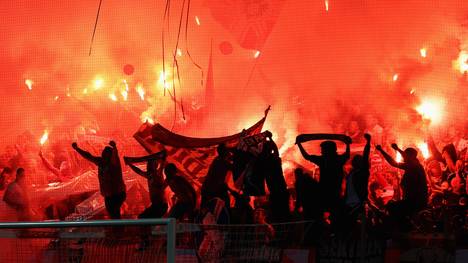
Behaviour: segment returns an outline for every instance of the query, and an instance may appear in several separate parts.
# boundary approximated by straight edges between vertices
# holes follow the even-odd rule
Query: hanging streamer
[[[103,0],[100,0],[97,12],[95,23],[92,35],[90,47],[89,52],[89,56],[91,56],[93,44],[95,36],[95,34],[99,18],[100,14],[101,7],[102,3]]]

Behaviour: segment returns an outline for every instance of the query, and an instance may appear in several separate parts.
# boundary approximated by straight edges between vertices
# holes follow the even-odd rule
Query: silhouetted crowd
[[[311,222],[314,231],[328,230],[332,233],[344,233],[364,224],[378,225],[378,221],[388,229],[409,230],[422,210],[454,206],[460,208],[466,217],[468,160],[467,142],[460,133],[456,143],[450,142],[441,147],[429,136],[427,142],[431,157],[424,159],[416,147],[401,149],[397,144],[385,145],[382,131],[375,122],[366,132],[361,132],[357,121],[350,121],[348,130],[338,134],[302,134],[296,137],[296,144],[304,159],[318,168],[310,171],[298,166],[294,171],[294,183],[289,188],[283,172],[281,157],[271,132],[267,131],[253,136],[241,133],[238,144],[231,147],[221,143],[217,147],[217,156],[212,162],[200,188],[194,186],[173,163],[168,163],[166,150],[149,155],[136,157],[124,156],[122,166],[117,144],[111,140],[98,157],[72,143],[72,148],[87,161],[96,167],[100,190],[108,216],[112,219],[122,219],[122,207],[127,197],[127,188],[123,179],[123,170],[127,165],[133,172],[147,179],[150,205],[140,213],[139,218],[173,217],[180,221],[215,224],[257,224],[265,226],[266,237],[275,235],[275,230],[270,224],[303,220]],[[8,160],[9,164],[1,170],[0,185],[5,203],[16,212],[18,220],[31,220],[29,186],[24,179],[30,171],[15,164],[19,164],[23,150],[18,148],[18,153]],[[41,151],[39,157],[44,166],[61,182],[73,178],[73,169],[67,160],[54,165],[50,163]],[[310,154],[305,146],[310,141],[320,141],[320,155]],[[351,152],[351,146],[354,142],[364,146],[358,154]],[[338,154],[337,142],[342,142],[346,147],[344,153]],[[401,156],[401,160],[395,160],[396,153]],[[168,196],[167,189],[173,194]]]

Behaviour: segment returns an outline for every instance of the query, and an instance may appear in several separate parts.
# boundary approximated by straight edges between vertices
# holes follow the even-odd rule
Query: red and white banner
[[[200,179],[207,175],[209,166],[216,155],[216,148],[220,143],[224,143],[229,147],[235,147],[239,142],[242,133],[238,133],[230,136],[214,138],[198,138],[188,137],[173,133],[159,124],[153,125],[145,122],[133,136],[145,149],[148,153],[155,153],[163,150],[167,150],[167,161],[176,165],[179,170],[187,179],[191,181],[196,188],[200,187],[202,182]],[[246,135],[252,135],[260,133],[263,127],[266,117],[265,117],[246,130]]]

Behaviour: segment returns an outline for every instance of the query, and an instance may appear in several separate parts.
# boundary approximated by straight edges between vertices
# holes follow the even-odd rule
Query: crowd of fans
[[[468,144],[467,137],[462,128],[450,127],[445,137],[436,141],[430,136],[426,136],[430,157],[424,158],[416,147],[401,148],[392,142],[389,135],[374,116],[363,118],[350,119],[337,125],[334,134],[306,134],[297,136],[296,144],[304,159],[314,164],[318,168],[312,171],[298,166],[294,171],[294,183],[288,185],[282,167],[282,160],[272,134],[268,131],[252,136],[242,133],[237,145],[230,147],[221,143],[217,148],[217,153],[200,188],[193,186],[174,164],[167,161],[167,153],[163,151],[142,157],[119,156],[118,145],[113,141],[107,142],[100,155],[94,155],[84,149],[92,146],[73,143],[72,148],[88,162],[71,157],[69,151],[57,150],[54,155],[47,155],[40,151],[28,149],[29,145],[25,144],[7,148],[1,163],[0,186],[5,204],[17,213],[17,220],[31,220],[29,188],[33,185],[26,179],[41,169],[48,171],[47,176],[40,179],[49,182],[67,182],[78,172],[97,168],[100,190],[105,202],[105,207],[109,218],[116,219],[122,218],[121,210],[126,200],[127,188],[123,179],[123,171],[128,169],[147,179],[150,205],[141,211],[139,218],[173,217],[182,221],[215,224],[263,224],[267,239],[275,234],[275,229],[269,224],[302,220],[313,222],[318,232],[327,227],[333,232],[344,232],[365,221],[372,222],[377,218],[387,225],[404,231],[422,210],[453,206],[461,208],[465,217],[467,204]],[[309,154],[303,145],[313,140],[320,141],[321,155]],[[338,153],[336,141],[341,141],[347,146],[343,154]],[[350,150],[353,144],[363,146],[362,151],[356,152]],[[401,154],[401,160],[395,160],[396,153]],[[168,196],[166,188],[170,189],[172,196]],[[146,164],[145,170],[138,164]]]

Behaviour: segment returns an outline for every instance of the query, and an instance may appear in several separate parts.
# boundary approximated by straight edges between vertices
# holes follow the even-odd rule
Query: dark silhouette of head
[[[321,150],[322,155],[327,156],[332,156],[337,154],[337,147],[335,142],[331,141],[325,141],[320,144]]]
[[[168,163],[164,169],[164,172],[166,176],[166,178],[170,179],[171,178],[175,176],[176,176],[177,170],[176,166],[172,163]]]
[[[404,149],[404,155],[403,157],[405,162],[409,162],[418,161],[417,158],[418,153],[417,150],[411,147]]]
[[[23,180],[25,176],[25,170],[22,168],[18,168],[16,172],[16,181],[18,181],[18,182]]]
[[[359,154],[358,154],[354,156],[351,162],[352,166],[354,169],[358,169],[362,168],[363,158],[363,156]]]
[[[227,152],[228,153],[226,145],[223,143],[222,143],[217,146],[217,150],[218,156],[223,157],[227,156]]]
[[[103,150],[101,156],[102,157],[104,161],[109,162],[110,162],[112,155],[112,147],[108,146],[106,146]]]

